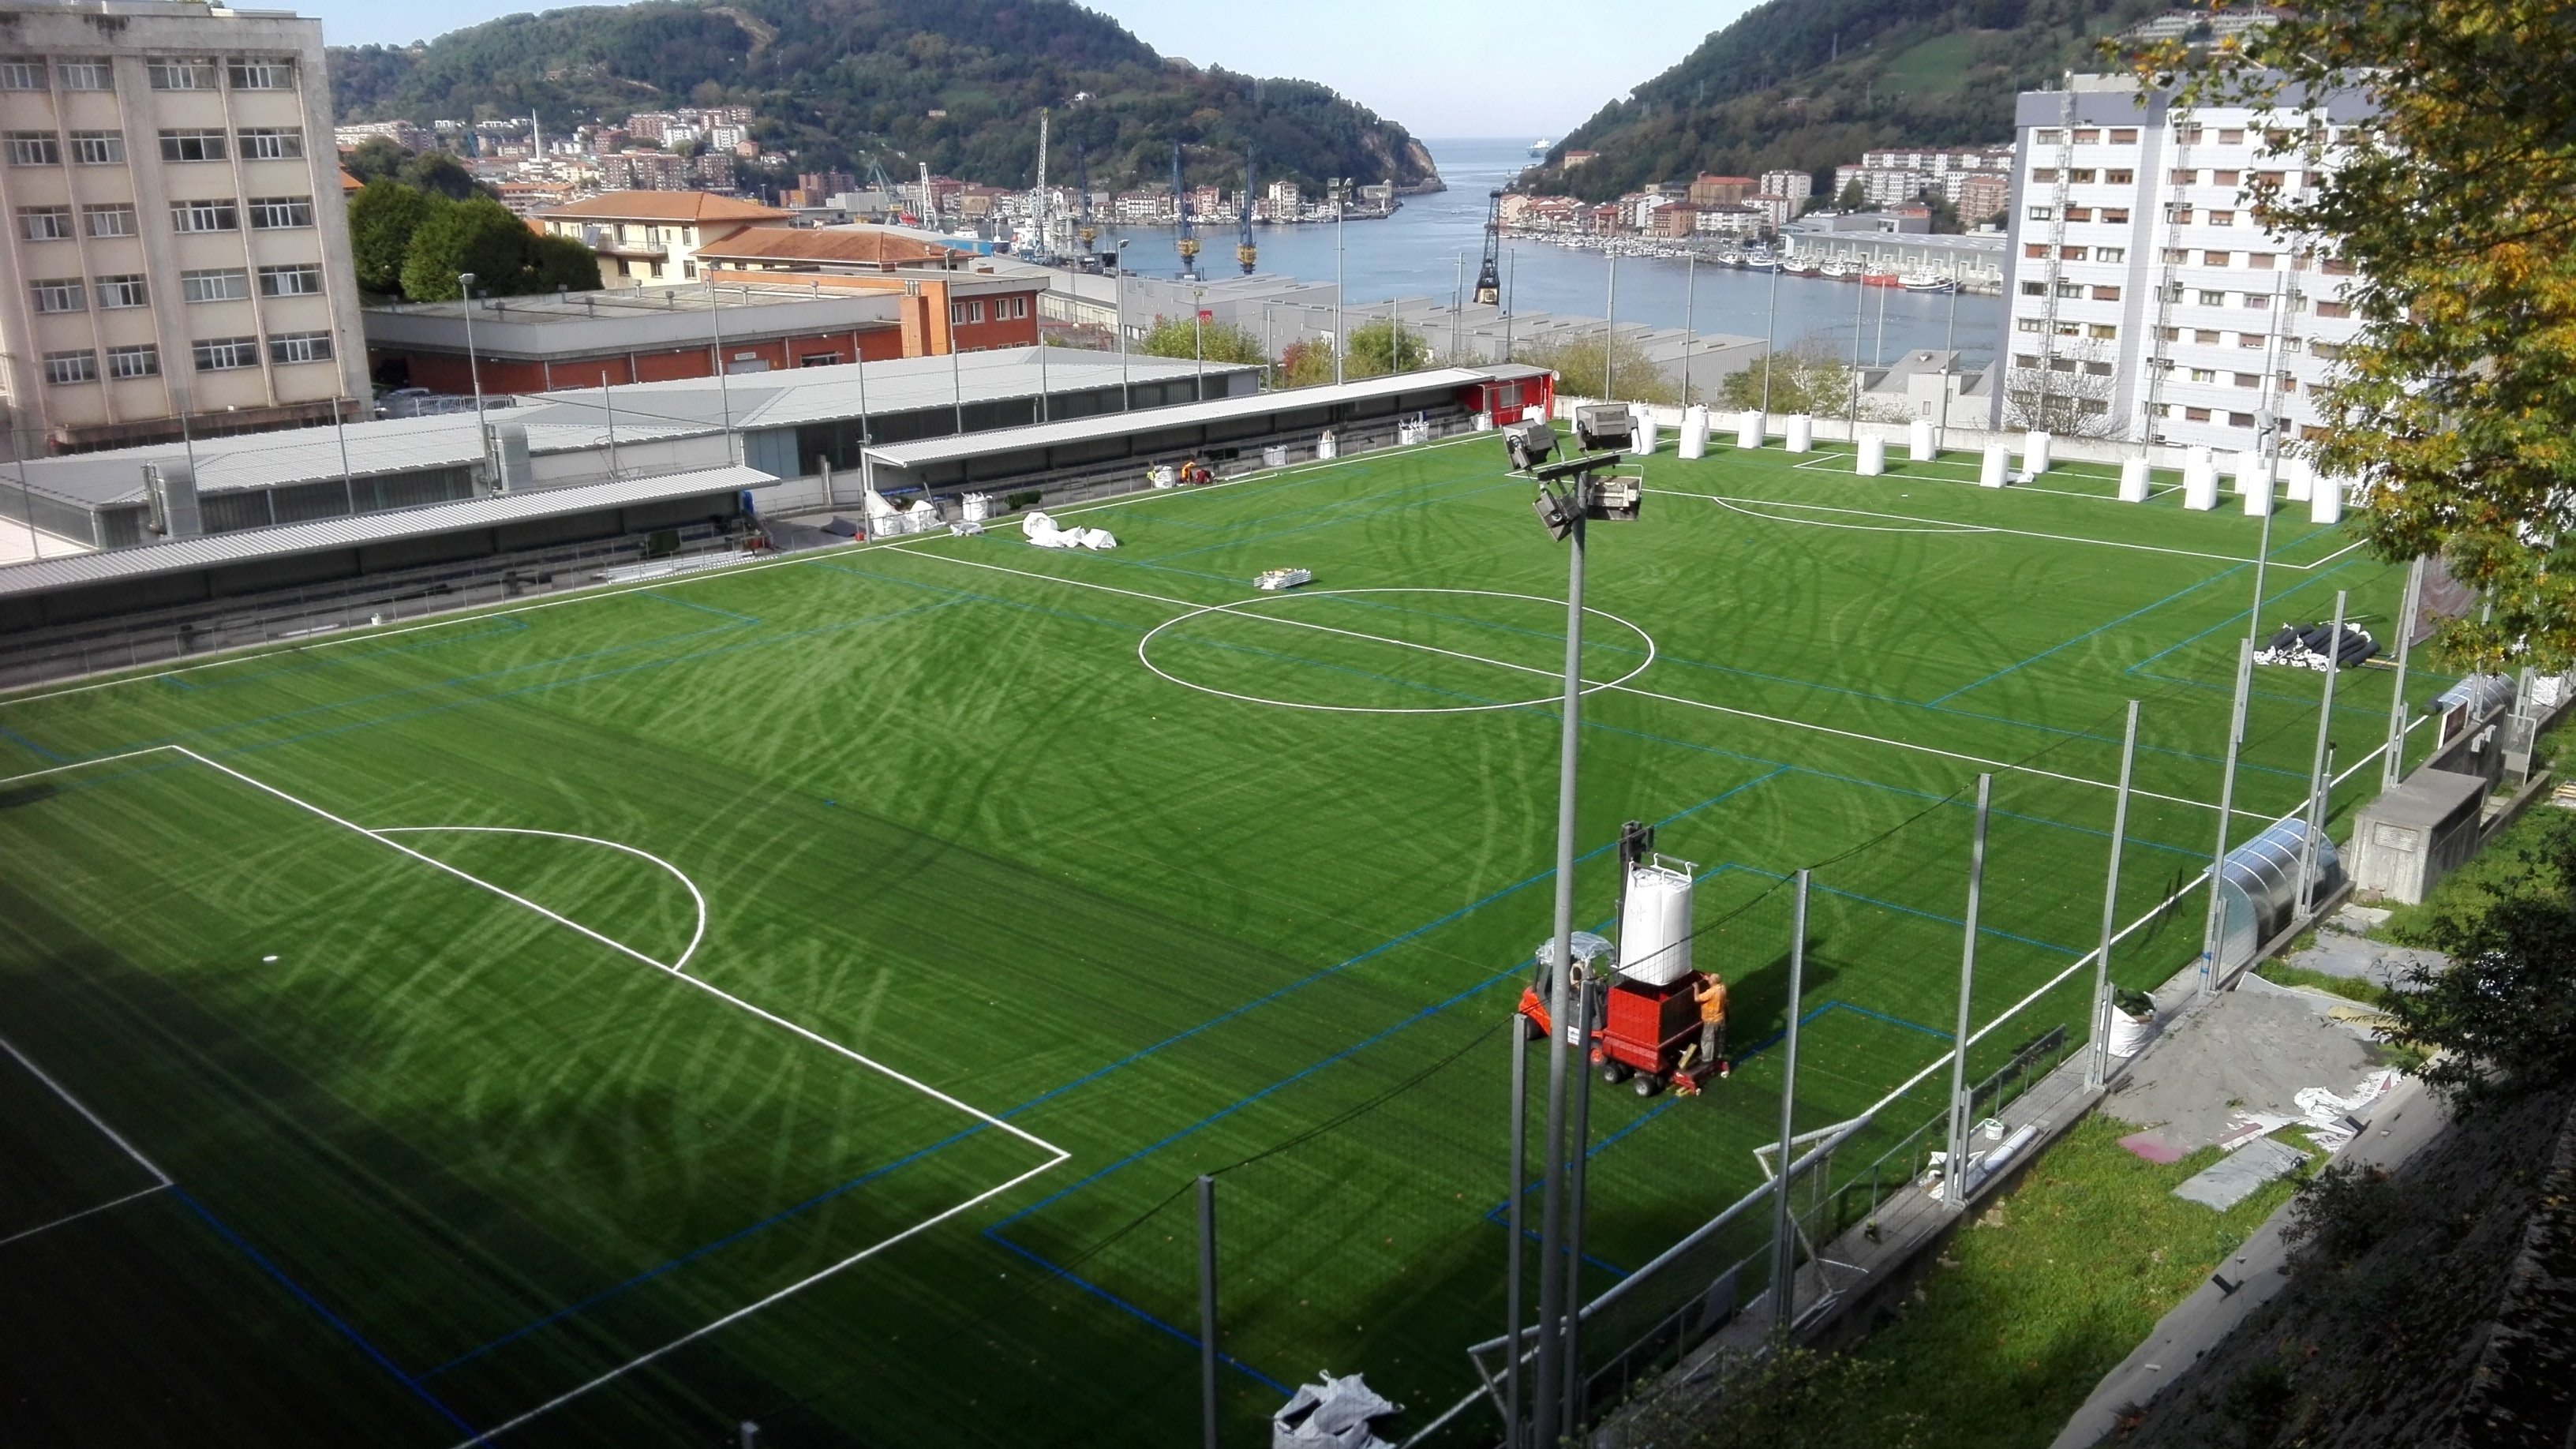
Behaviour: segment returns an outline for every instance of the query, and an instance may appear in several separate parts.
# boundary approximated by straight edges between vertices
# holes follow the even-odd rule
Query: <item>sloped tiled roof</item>
[[[947,261],[956,254],[953,249],[874,229],[844,228],[762,228],[751,229],[699,249],[701,258],[720,260],[835,263],[878,266]]]
[[[792,213],[745,200],[700,191],[635,190],[606,193],[542,212],[547,218],[702,222],[717,221],[767,222],[790,220]]]

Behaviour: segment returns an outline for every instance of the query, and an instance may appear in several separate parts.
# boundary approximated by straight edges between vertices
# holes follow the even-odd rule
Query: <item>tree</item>
[[[1159,317],[1137,349],[1149,355],[1217,362],[1265,365],[1270,361],[1257,336],[1237,324],[1210,322],[1193,325],[1191,318]]]
[[[1550,369],[1558,375],[1558,391],[1569,396],[1631,400],[1668,405],[1679,401],[1677,386],[1637,344],[1623,335],[1606,344],[1602,333],[1586,333],[1572,337],[1516,347],[1514,360]]]
[[[439,201],[411,238],[402,269],[403,292],[415,301],[454,300],[461,296],[458,274],[470,272],[477,276],[476,290],[494,295],[515,295],[530,290],[529,254],[534,239],[524,223],[497,202],[481,198],[459,202]]]
[[[394,181],[377,180],[363,187],[349,203],[347,213],[355,273],[361,289],[381,294],[402,293],[404,260],[413,235],[428,218],[435,204],[428,195]]]
[[[2524,888],[2484,903],[2484,908],[2434,916],[2421,927],[2420,941],[2453,959],[2448,969],[2412,968],[2407,990],[2385,993],[2381,1006],[2395,1022],[2395,1041],[2434,1055],[2418,1071],[2428,1084],[2463,1107],[2474,1108],[2576,1079],[2576,820],[2551,813],[2537,828],[2540,839],[2518,846],[2524,864],[2539,868]]]
[[[1281,359],[1281,373],[1285,387],[1301,387],[1328,384],[1334,381],[1333,353],[1330,344],[1320,340],[1302,340],[1290,344],[1283,352]]]
[[[412,159],[412,153],[386,136],[369,136],[342,159],[342,167],[363,184],[396,178],[403,165]]]
[[[1344,359],[1345,379],[1414,371],[1429,365],[1430,348],[1420,329],[1405,328],[1391,319],[1369,322],[1351,329]]]
[[[535,292],[600,290],[603,284],[595,251],[575,238],[549,235],[529,237],[528,291]]]
[[[2090,339],[2069,339],[2044,358],[2036,352],[2007,357],[2004,372],[2004,421],[2007,428],[2046,432],[2059,437],[2108,438],[2122,432],[2122,420],[2113,414],[2116,367]]]
[[[1725,378],[1720,396],[1727,407],[1741,411],[1765,408],[1766,367],[1768,379],[1768,410],[1775,415],[1837,416],[1846,414],[1850,406],[1852,383],[1850,369],[1834,356],[1822,337],[1808,337],[1786,352],[1779,352]]]
[[[1866,194],[1860,179],[1855,178],[1844,186],[1837,200],[1837,205],[1840,210],[1848,212],[1860,211],[1866,207]]]
[[[2454,667],[2502,668],[2508,659],[2555,671],[2576,658],[2576,387],[2576,110],[2576,34],[2556,0],[2468,0],[2424,6],[2326,0],[2277,12],[2277,21],[2197,49],[2180,40],[2129,57],[2146,84],[2178,87],[2181,103],[2256,105],[2278,175],[2325,176],[2311,189],[2293,192],[2257,173],[2258,212],[2276,234],[2311,239],[2328,272],[2348,268],[2362,280],[2348,299],[2363,325],[2318,401],[2335,423],[2307,442],[2325,472],[2362,478],[2367,506],[2356,525],[2373,553],[2392,563],[2438,552],[2492,609],[2445,624],[2437,644]],[[2356,94],[2373,109],[2368,120],[2328,125],[2304,112],[2310,98]]]
[[[401,166],[397,179],[406,185],[454,200],[463,201],[480,195],[497,201],[497,191],[477,181],[461,160],[446,151],[432,151],[413,156]]]

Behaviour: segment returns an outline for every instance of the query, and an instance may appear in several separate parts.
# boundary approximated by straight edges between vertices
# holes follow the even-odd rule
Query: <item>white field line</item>
[[[174,1180],[159,1166],[143,1154],[86,1105],[4,1037],[0,1037],[0,1051],[4,1051],[89,1123],[102,1135],[154,1178],[157,1188],[172,1186]]]
[[[40,1235],[67,1224],[158,1193],[173,1185],[167,1182],[162,1182],[112,1200],[71,1213],[47,1223],[0,1238],[0,1247]]]
[[[676,974],[681,973],[704,938],[708,921],[708,908],[705,898],[688,875],[671,862],[635,847],[616,841],[565,832],[527,828],[488,826],[411,826],[407,827],[381,827],[371,832],[379,836],[415,833],[456,833],[521,835],[569,840],[608,848],[639,858],[657,866],[675,878],[692,897],[696,915],[694,931],[678,958],[664,968]]]
[[[1990,759],[1961,752],[1657,692],[1626,684],[1599,683],[1588,686],[1586,693],[1617,692],[1890,748],[1927,754],[1982,766],[1994,771],[2025,774],[2114,791],[2114,783]],[[1538,676],[1562,678],[1560,670],[1468,654],[1266,614],[1242,614],[1248,618],[1435,653]],[[1191,611],[1202,609],[1184,600],[1089,581],[1052,575],[936,553],[922,553],[921,557],[1116,594]],[[2133,788],[2132,795],[2214,812],[2219,807],[2209,802]],[[2231,812],[2237,818],[2272,819],[2255,811],[2238,808]]]
[[[536,903],[259,780],[176,744],[104,758],[121,759],[161,752],[175,753],[552,920],[753,1016],[848,1059],[1041,1150],[1048,1160],[821,1270],[604,1373],[496,1427],[461,1441],[475,1445],[564,1405],[684,1345],[765,1308],[1068,1161],[1073,1154],[1029,1132],[819,1034],[628,947]],[[167,1185],[170,1179],[3,1040],[4,1047]],[[0,787],[31,776],[0,778]],[[30,773],[54,774],[69,766]]]
[[[2052,533],[1877,511],[1789,501],[1700,493],[1688,490],[1648,488],[1646,492],[1704,499],[1743,513],[1737,505],[1792,509],[1936,525],[1931,531],[1981,532],[2076,544],[2107,547],[2250,565],[2258,560],[2238,556]],[[2290,571],[2314,571],[2363,546],[2358,540],[2322,558],[2302,565],[2273,559],[2267,567]],[[1796,523],[1802,520],[1773,518],[1775,522]]]
[[[914,1236],[1026,1182],[1060,1164],[1066,1156],[1059,1156],[955,1205],[819,1271],[725,1315],[627,1363],[606,1372],[496,1426],[460,1441],[454,1449],[485,1443],[589,1393],[688,1344],[761,1311]]]
[[[895,547],[911,540],[907,538],[859,541],[846,546],[797,551],[771,560],[620,585],[575,590],[529,604],[459,613],[404,626],[353,630],[330,638],[294,643],[266,640],[213,652],[201,662],[37,692],[0,696],[0,708],[156,680],[229,665],[252,654],[334,648],[486,620],[605,600],[631,594],[737,577],[783,567],[845,557],[850,553]],[[1066,516],[1134,503],[1210,494],[1254,482],[1270,482],[1376,455],[1362,454],[1348,458],[1306,463],[1278,470],[1259,470],[1210,484],[1170,490],[1148,489],[1049,510],[1052,516]],[[1470,434],[1420,445],[1408,451],[1425,451],[1453,446],[1487,435]]]

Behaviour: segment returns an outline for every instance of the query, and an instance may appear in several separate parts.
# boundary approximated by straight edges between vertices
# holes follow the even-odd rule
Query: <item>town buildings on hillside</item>
[[[2050,423],[2056,430],[2243,452],[2273,451],[2324,426],[2314,392],[2357,327],[2348,299],[2361,279],[2314,238],[2281,235],[2264,225],[2253,190],[2259,182],[2295,195],[2319,185],[2348,131],[2368,116],[2360,98],[2341,95],[2316,108],[2263,114],[2235,107],[2177,108],[2168,94],[2150,95],[2144,108],[2131,77],[2078,76],[2068,91],[2023,93],[2018,99],[2015,187],[2011,210],[2005,383],[1994,404],[1999,424]],[[2320,164],[2288,153],[2307,140],[2323,148]]]
[[[9,213],[6,298],[0,301],[0,379],[13,455],[156,442],[202,433],[327,420],[367,395],[359,359],[339,343],[358,334],[358,312],[330,134],[321,23],[276,12],[230,11],[159,0],[114,0],[107,14],[23,1],[0,5],[10,36],[0,51],[0,185]]]

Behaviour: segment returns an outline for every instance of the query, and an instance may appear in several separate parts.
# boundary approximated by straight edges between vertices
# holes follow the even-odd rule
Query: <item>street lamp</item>
[[[473,345],[471,319],[474,308],[473,286],[477,280],[476,273],[460,272],[458,278],[463,305],[464,330],[470,377],[478,426],[478,440],[482,435],[484,424],[484,402],[479,380],[479,365]]]

